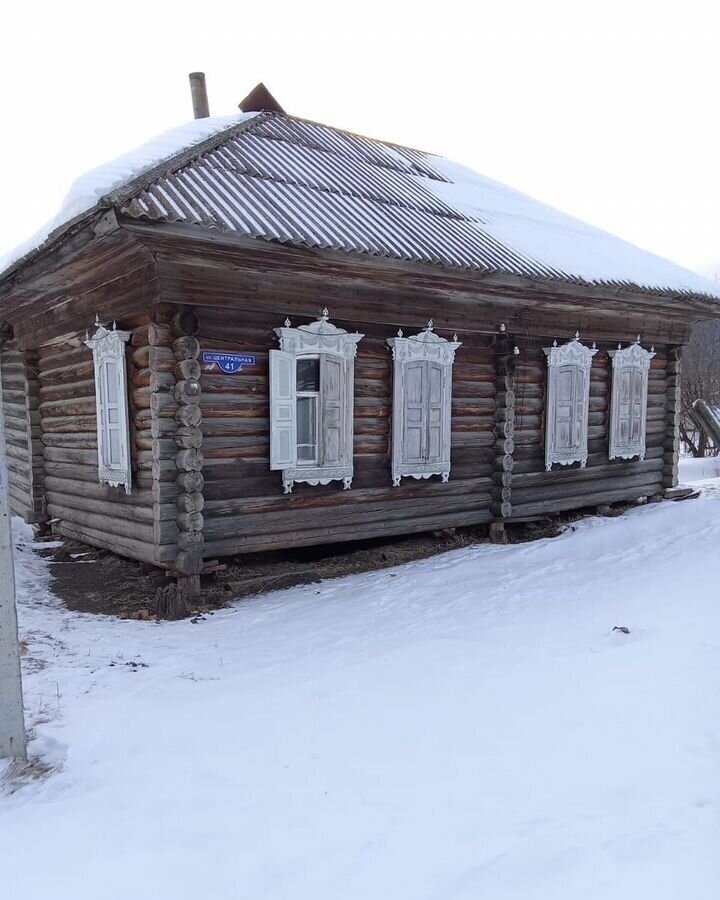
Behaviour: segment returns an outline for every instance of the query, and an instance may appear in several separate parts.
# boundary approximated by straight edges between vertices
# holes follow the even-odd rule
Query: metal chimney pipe
[[[189,75],[194,117],[196,119],[209,117],[210,115],[205,76],[204,72],[192,72]]]

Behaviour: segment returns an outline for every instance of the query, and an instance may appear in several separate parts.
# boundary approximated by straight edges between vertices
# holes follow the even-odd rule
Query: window
[[[354,360],[362,334],[350,334],[330,323],[327,309],[319,319],[307,326],[292,328],[288,319],[284,327],[276,329],[281,350],[270,350],[270,469],[282,471],[284,492],[291,493],[294,483],[327,484],[334,480],[342,480],[345,489],[351,488],[353,473],[353,400]]]
[[[439,474],[444,482],[448,482],[450,471],[452,369],[455,352],[461,345],[456,334],[451,342],[434,334],[432,319],[421,333],[405,338],[400,330],[398,336],[387,341],[393,352],[392,480],[394,486],[399,486],[403,477],[426,479]]]
[[[298,358],[296,365],[296,405],[297,427],[297,459],[298,465],[316,465],[318,461],[318,427],[319,417],[318,412],[320,396],[320,358],[307,357],[309,358]]]
[[[97,329],[92,339],[88,339],[84,342],[93,351],[95,383],[99,481],[114,486],[124,485],[126,493],[131,493],[131,475],[125,347],[131,333],[117,330],[114,324],[112,330],[107,329],[96,321]]]
[[[579,333],[576,332],[575,339],[561,346],[555,341],[552,347],[543,349],[547,356],[548,372],[546,414],[546,441],[545,456],[546,470],[550,470],[553,464],[568,465],[578,461],[583,468],[588,458],[587,440],[591,359],[597,352],[595,346],[588,348],[579,342]]]
[[[617,458],[630,459],[636,456],[641,460],[645,457],[648,380],[651,359],[655,356],[654,347],[649,351],[641,348],[639,335],[638,340],[624,349],[619,344],[617,350],[609,351],[612,362],[612,378],[609,449],[609,459]]]

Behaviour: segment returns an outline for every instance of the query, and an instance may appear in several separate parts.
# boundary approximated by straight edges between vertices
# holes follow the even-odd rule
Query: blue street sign
[[[254,366],[256,363],[255,356],[232,353],[227,353],[203,351],[203,362],[216,365],[226,374],[234,374],[241,371],[244,366]]]

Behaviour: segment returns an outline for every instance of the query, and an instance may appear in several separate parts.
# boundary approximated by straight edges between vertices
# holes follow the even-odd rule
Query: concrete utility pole
[[[17,621],[14,567],[13,563],[11,522],[8,505],[8,481],[6,453],[4,413],[0,405],[0,758],[26,758],[26,740],[24,723],[19,645]],[[0,404],[2,395],[2,376],[0,370]]]

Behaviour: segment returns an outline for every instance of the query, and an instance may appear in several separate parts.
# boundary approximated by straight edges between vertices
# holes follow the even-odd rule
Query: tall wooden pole
[[[0,407],[0,758],[26,758],[26,740],[24,722],[19,644],[17,622],[15,582],[12,548],[12,535],[8,501],[8,479],[6,457],[4,411]],[[2,376],[0,370],[0,402],[2,397]]]

